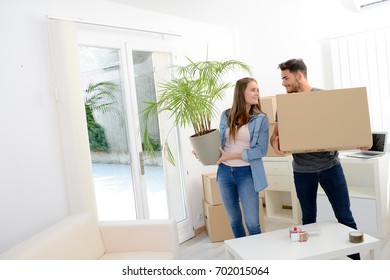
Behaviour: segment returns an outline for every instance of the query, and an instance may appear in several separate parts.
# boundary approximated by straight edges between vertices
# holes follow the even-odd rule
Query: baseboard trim
[[[196,236],[206,231],[206,230],[205,226],[198,228],[194,230],[195,236]]]

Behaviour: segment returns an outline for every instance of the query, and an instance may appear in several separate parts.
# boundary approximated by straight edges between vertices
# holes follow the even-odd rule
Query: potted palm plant
[[[190,125],[194,128],[194,134],[189,138],[194,150],[202,164],[207,165],[214,164],[220,156],[219,148],[220,144],[219,130],[211,127],[212,118],[218,114],[218,110],[216,107],[216,101],[223,99],[225,91],[234,85],[229,81],[225,81],[227,74],[234,71],[240,70],[251,74],[251,68],[246,63],[236,60],[208,61],[203,61],[195,62],[187,57],[188,64],[183,66],[172,66],[173,70],[173,78],[169,81],[159,84],[157,90],[159,94],[155,102],[146,102],[146,107],[141,112],[144,126],[143,133],[143,142],[147,152],[153,154],[153,149],[149,135],[147,125],[147,120],[150,116],[165,111],[169,113],[169,117],[173,119],[174,125],[184,128]],[[174,163],[173,157],[168,145],[164,142],[163,149],[171,162]],[[215,144],[206,144],[209,137],[213,139]]]

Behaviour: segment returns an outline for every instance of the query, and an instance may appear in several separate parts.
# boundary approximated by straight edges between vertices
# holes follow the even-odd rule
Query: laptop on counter
[[[387,132],[372,132],[372,147],[368,150],[362,150],[356,153],[346,155],[349,157],[362,158],[371,158],[380,156],[386,153],[387,137]]]

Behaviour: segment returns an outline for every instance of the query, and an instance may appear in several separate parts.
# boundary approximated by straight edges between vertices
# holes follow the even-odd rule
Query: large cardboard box
[[[222,200],[220,194],[218,186],[216,179],[216,173],[211,173],[207,174],[203,174],[202,176],[203,186],[203,190],[204,200],[206,200],[209,204],[213,205],[217,205],[222,204]]]
[[[204,214],[205,218],[206,232],[211,242],[220,242],[225,240],[234,238],[230,225],[226,211],[223,204],[217,205],[212,205],[205,201],[204,202]],[[264,212],[261,201],[262,202],[261,198],[259,198],[260,205],[259,209],[260,223],[261,231],[265,232],[264,216]],[[243,216],[243,221],[246,232],[247,230],[244,217]],[[263,195],[259,192],[259,196]]]
[[[369,111],[367,99],[366,87],[357,88],[317,91],[302,93],[294,93],[277,95],[278,120],[280,147],[282,151],[295,153],[304,152],[332,151],[337,150],[346,150],[364,147],[368,147],[372,145],[372,140]]]
[[[276,111],[276,96],[269,96],[265,97],[261,97],[260,99],[261,107],[263,112],[266,113],[270,123],[275,123]]]

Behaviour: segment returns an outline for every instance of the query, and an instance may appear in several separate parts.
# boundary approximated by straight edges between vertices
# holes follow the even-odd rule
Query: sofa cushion
[[[99,226],[104,246],[106,250],[105,253],[140,252],[159,252],[163,253],[168,252],[172,253],[173,259],[178,258],[179,244],[177,227],[175,219],[157,219],[155,220],[143,220],[121,221],[111,221],[99,222]]]
[[[69,216],[59,222],[28,239],[20,243],[0,256],[1,259],[7,259],[12,260],[16,259],[33,260],[31,259],[44,260],[49,259],[60,260],[99,259],[104,253],[104,247],[95,217],[89,213],[84,213]]]

